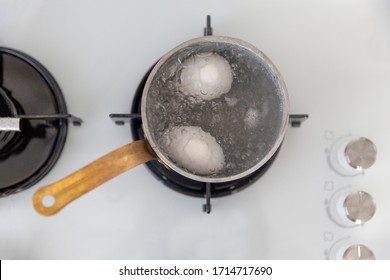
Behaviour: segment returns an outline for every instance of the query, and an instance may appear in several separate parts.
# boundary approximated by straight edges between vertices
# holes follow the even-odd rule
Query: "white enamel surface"
[[[0,259],[319,259],[332,258],[334,249],[346,240],[353,244],[364,244],[373,251],[377,259],[390,259],[390,189],[388,185],[390,177],[390,138],[388,105],[390,100],[390,2],[385,0],[305,1],[272,0],[258,1],[177,1],[86,1],[0,0],[0,45],[25,52],[39,61],[52,73],[62,89],[70,112],[84,119],[82,127],[70,127],[65,149],[54,169],[41,181],[29,190],[0,200]],[[207,13],[211,15],[214,34],[235,37],[249,42],[267,54],[281,72],[288,88],[292,113],[307,113],[311,117],[299,128],[288,128],[281,152],[274,164],[264,177],[249,188],[231,196],[212,200],[212,211],[209,216],[201,211],[204,200],[185,196],[168,189],[151,176],[145,166],[138,167],[105,184],[74,202],[52,217],[42,217],[33,210],[31,199],[34,191],[65,176],[104,154],[132,140],[128,127],[118,127],[107,117],[111,113],[128,113],[136,87],[144,74],[162,55],[182,42],[202,35]],[[329,167],[327,153],[333,144],[346,135],[370,138],[378,147],[378,159],[372,167],[355,176],[340,176]],[[362,227],[341,228],[328,217],[326,207],[331,195],[343,188],[366,191],[374,197],[377,207],[376,215]]]

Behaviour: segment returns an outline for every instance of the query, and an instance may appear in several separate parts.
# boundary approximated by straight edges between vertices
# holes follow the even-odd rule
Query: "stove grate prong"
[[[205,182],[206,190],[205,196],[206,198],[206,204],[203,205],[203,211],[210,215],[211,211],[211,183],[207,182],[206,184]]]
[[[204,29],[204,36],[212,36],[213,34],[213,28],[211,26],[211,16],[209,15],[207,15],[207,20],[206,18],[207,23],[205,28]]]
[[[309,115],[307,114],[290,114],[289,117],[289,124],[293,127],[300,127],[302,123],[303,122],[308,119]]]
[[[70,114],[53,114],[51,115],[18,115],[15,117],[7,117],[5,118],[1,117],[0,120],[0,131],[21,131],[20,126],[21,120],[44,120],[63,119],[67,119],[72,122],[74,126],[80,126],[82,122],[82,119],[77,117]]]
[[[116,125],[125,125],[123,124],[128,123],[133,119],[141,119],[141,114],[132,113],[130,114],[113,114],[115,113],[109,115],[109,117],[114,121]]]

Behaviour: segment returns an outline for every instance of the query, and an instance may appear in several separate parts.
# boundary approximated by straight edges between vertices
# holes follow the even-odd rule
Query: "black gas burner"
[[[0,197],[19,192],[32,186],[47,174],[58,160],[66,139],[69,118],[73,120],[74,124],[80,124],[81,120],[68,114],[64,98],[58,85],[49,72],[36,60],[21,52],[6,48],[0,48]]]
[[[204,211],[210,214],[211,208],[210,199],[217,197],[227,196],[247,188],[260,178],[269,168],[275,160],[280,150],[280,146],[275,154],[260,168],[246,177],[234,181],[219,183],[206,183],[193,180],[183,176],[174,171],[168,169],[157,161],[150,161],[146,163],[147,167],[158,180],[168,187],[183,194],[198,197],[202,197],[206,198],[206,204],[204,204]],[[144,139],[144,133],[142,128],[141,109],[141,101],[144,88],[147,80],[153,68],[153,66],[144,76],[137,89],[134,97],[130,114],[111,114],[110,117],[114,120],[117,125],[123,125],[130,120],[131,133],[134,139],[139,140]],[[299,127],[302,122],[309,117],[305,114],[299,115],[290,115],[290,125],[293,127]],[[212,35],[210,16],[207,16],[207,25],[204,29],[204,35],[208,36]]]

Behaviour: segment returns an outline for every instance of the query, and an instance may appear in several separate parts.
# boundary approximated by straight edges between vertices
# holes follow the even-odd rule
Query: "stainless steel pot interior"
[[[149,76],[143,94],[141,108],[144,133],[151,146],[161,161],[167,166],[182,175],[195,180],[205,182],[225,182],[235,180],[248,175],[256,170],[269,160],[279,147],[284,137],[288,121],[289,105],[287,90],[281,75],[277,69],[266,55],[253,46],[244,41],[228,37],[207,36],[188,41],[180,45],[165,55],[156,65]],[[192,126],[199,127],[204,131],[210,133],[221,147],[224,155],[224,167],[220,170],[208,175],[197,174],[188,170],[174,161],[162,143],[163,134],[171,127]],[[223,57],[230,65],[233,75],[233,80],[230,91],[218,98],[211,100],[201,100],[184,94],[180,91],[181,75],[186,60],[206,53],[213,53]]]

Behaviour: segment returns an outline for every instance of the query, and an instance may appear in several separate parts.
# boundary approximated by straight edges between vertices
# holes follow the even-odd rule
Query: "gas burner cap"
[[[51,119],[38,118],[23,120],[20,124],[20,132],[11,131],[0,131],[0,197],[6,196],[27,189],[36,183],[48,173],[57,161],[63,148],[66,139],[68,123],[67,119]],[[0,47],[0,117],[4,118],[22,115],[31,115],[29,116],[67,114],[65,101],[60,89],[53,77],[39,62],[25,54],[11,49]]]

